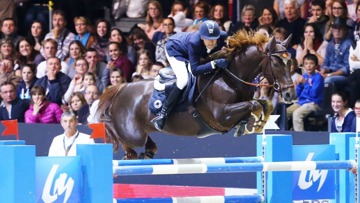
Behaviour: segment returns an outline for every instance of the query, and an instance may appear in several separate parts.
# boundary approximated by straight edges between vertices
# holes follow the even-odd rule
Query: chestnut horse
[[[245,133],[261,132],[272,110],[271,102],[263,100],[253,100],[254,89],[251,85],[256,86],[252,82],[257,75],[262,72],[272,85],[274,89],[280,92],[284,101],[290,101],[294,93],[292,82],[289,70],[290,62],[287,57],[288,53],[284,45],[276,43],[274,38],[270,39],[260,34],[249,34],[245,32],[240,32],[228,38],[228,47],[210,56],[206,61],[224,57],[232,61],[227,70],[218,70],[218,73],[199,76],[197,81],[195,95],[200,97],[193,105],[204,121],[213,129],[219,133],[227,132],[235,127],[239,127],[241,121],[248,120],[252,122],[246,128]],[[138,159],[135,147],[145,146],[145,158],[151,158],[157,151],[157,146],[148,135],[156,130],[150,122],[154,116],[149,110],[148,103],[154,89],[153,81],[138,81],[140,82],[127,83],[107,89],[100,99],[97,114],[101,122],[105,123],[108,141],[113,143],[115,151],[121,144],[125,151],[124,159]],[[207,136],[202,134],[201,127],[190,112],[184,112],[172,112],[168,117],[163,131],[170,134],[189,136]],[[291,40],[287,39],[284,44]]]

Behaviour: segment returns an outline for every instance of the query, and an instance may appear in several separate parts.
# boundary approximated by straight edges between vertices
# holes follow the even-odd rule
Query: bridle
[[[227,73],[227,74],[236,80],[250,86],[257,87],[271,87],[276,91],[280,92],[289,88],[291,88],[295,85],[291,84],[290,84],[283,86],[280,85],[277,78],[274,73],[271,67],[271,61],[273,56],[276,57],[280,57],[279,54],[284,54],[288,52],[285,50],[283,51],[276,51],[268,53],[267,54],[266,60],[266,64],[265,68],[263,68],[262,72],[265,72],[267,68],[270,68],[270,71],[272,75],[274,82],[273,84],[264,84],[248,82],[240,78],[233,73],[228,69],[227,68],[223,70]]]

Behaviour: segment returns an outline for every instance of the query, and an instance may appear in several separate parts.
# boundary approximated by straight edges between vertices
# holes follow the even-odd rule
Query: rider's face
[[[203,39],[205,45],[207,49],[211,50],[215,48],[217,43],[217,40],[216,39],[212,40]]]

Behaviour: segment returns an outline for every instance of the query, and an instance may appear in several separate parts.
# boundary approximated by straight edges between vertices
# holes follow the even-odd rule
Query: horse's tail
[[[97,111],[97,117],[100,118],[100,121],[105,123],[105,127],[107,140],[108,142],[113,144],[114,151],[115,150],[117,150],[119,146],[122,142],[117,135],[112,118],[112,115],[110,110],[114,102],[114,98],[118,95],[121,90],[126,84],[127,83],[125,83],[106,89],[99,99],[99,103]]]

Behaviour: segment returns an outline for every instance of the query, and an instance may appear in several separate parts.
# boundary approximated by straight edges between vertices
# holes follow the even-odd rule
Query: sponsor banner
[[[293,200],[308,200],[331,199],[335,198],[335,170],[304,170],[302,171],[297,171],[293,172]],[[293,161],[318,161],[335,160],[335,147],[332,145],[293,145]]]
[[[46,203],[50,202],[55,203],[64,203],[81,202],[81,186],[82,180],[80,162],[80,157],[36,157],[36,203]]]

